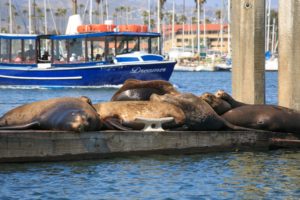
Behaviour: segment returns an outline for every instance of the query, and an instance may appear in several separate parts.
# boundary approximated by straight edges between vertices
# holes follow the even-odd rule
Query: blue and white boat
[[[175,66],[175,62],[165,60],[160,54],[160,50],[157,44],[160,34],[147,32],[100,32],[98,33],[84,33],[72,35],[26,35],[0,34],[0,86],[41,86],[84,87],[88,87],[108,85],[117,85],[121,84],[128,79],[151,80],[156,79],[165,80],[169,80]]]

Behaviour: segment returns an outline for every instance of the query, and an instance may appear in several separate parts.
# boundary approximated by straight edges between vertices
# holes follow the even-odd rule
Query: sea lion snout
[[[226,92],[223,90],[218,90],[215,94],[215,95],[217,98],[221,98],[226,96]]]
[[[93,120],[85,114],[72,112],[72,116],[74,117],[70,124],[71,131],[72,130],[73,130],[77,132],[82,132],[87,131],[89,126],[90,126],[90,122]]]

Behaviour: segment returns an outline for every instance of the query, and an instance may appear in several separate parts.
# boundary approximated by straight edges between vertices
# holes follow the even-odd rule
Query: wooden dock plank
[[[252,132],[238,131],[229,131],[183,132],[176,131],[168,132],[148,132],[132,131],[130,132],[116,131],[92,132],[80,133],[47,131],[0,131],[0,162],[17,162],[48,161],[79,160],[88,159],[128,155],[147,154],[156,153],[170,154],[187,153],[216,152],[242,150],[268,150],[271,138],[293,139],[297,139],[293,134],[273,133],[261,131]]]

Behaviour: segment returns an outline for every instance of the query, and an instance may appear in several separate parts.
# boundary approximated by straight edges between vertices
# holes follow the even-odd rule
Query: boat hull
[[[105,65],[98,63],[82,64],[54,65],[53,67],[46,69],[42,69],[32,66],[14,66],[0,65],[0,85],[5,86],[63,86],[67,87],[82,86],[92,86],[115,85],[123,84],[128,79],[151,80],[169,80],[175,66],[175,62],[163,61],[158,62],[147,62],[133,63],[119,64]]]

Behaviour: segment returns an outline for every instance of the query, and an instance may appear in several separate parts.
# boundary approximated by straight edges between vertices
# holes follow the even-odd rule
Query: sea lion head
[[[207,103],[214,109],[216,113],[220,115],[226,112],[231,109],[231,105],[226,101],[220,98],[215,96],[214,94],[206,92],[199,97]]]
[[[92,102],[90,98],[86,96],[82,96],[78,98],[84,102],[89,103],[87,104],[92,105]]]
[[[82,132],[94,130],[100,130],[102,125],[100,118],[98,114],[90,113],[88,111],[78,110],[68,110],[68,111],[61,113],[61,114],[57,119],[53,119],[55,124],[55,127],[60,130],[65,130],[78,132]]]
[[[219,98],[223,99],[224,100],[230,100],[232,97],[227,93],[223,90],[218,90],[215,94],[216,97]]]

